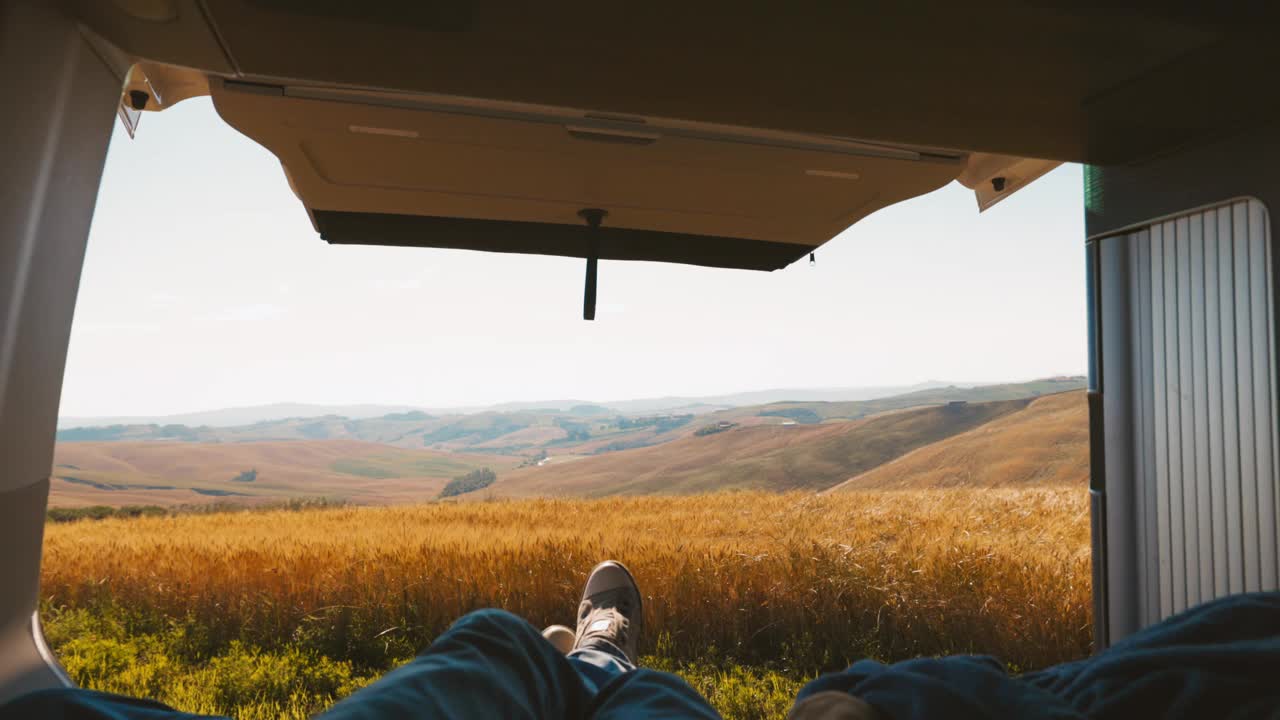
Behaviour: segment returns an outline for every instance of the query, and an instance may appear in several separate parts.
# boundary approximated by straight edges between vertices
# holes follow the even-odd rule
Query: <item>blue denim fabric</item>
[[[317,717],[321,720],[385,720],[405,718],[597,718],[601,720],[628,720],[634,718],[719,718],[707,702],[678,675],[636,668],[621,651],[583,649],[564,657],[525,620],[501,610],[482,610],[465,615],[418,657],[341,701]],[[72,688],[34,692],[0,708],[0,720],[23,718],[49,718],[53,720],[192,720],[205,717],[180,713],[159,703]]]
[[[698,693],[676,675],[636,668],[623,654],[594,649],[577,650],[565,658],[538,631],[523,619],[501,610],[480,610],[463,617],[414,660],[340,702],[320,716],[320,720],[366,720],[394,718],[589,718],[616,719],[653,717],[712,718],[719,717]]]

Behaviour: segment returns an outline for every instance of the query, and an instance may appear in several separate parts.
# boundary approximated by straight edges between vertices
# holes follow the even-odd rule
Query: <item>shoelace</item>
[[[601,635],[611,635],[616,643],[625,647],[631,622],[628,617],[632,608],[632,598],[626,588],[618,588],[600,593],[583,605],[590,605],[580,616],[579,621],[580,640]],[[601,615],[607,615],[610,622],[610,628],[593,632],[589,629]]]
[[[598,637],[604,637],[625,650],[631,622],[615,608],[600,608],[590,612],[587,617],[587,627],[589,628],[601,619],[607,619],[610,623],[610,628],[593,631],[588,630],[581,635],[583,640]]]

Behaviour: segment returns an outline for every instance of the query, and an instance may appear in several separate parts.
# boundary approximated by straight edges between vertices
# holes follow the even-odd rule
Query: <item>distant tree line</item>
[[[57,507],[48,509],[46,514],[47,522],[67,522],[116,518],[158,517],[195,514],[240,513],[257,513],[282,510],[289,511],[305,511],[347,507],[349,502],[340,498],[315,497],[311,498],[298,498],[256,505],[235,504],[222,501],[205,504],[189,504],[166,507],[151,505],[128,505],[117,507],[99,505],[83,507]]]
[[[122,425],[114,425],[102,427],[82,427],[65,429],[57,431],[56,438],[59,442],[95,441],[107,441],[121,439],[131,430],[130,426]]]
[[[613,441],[596,449],[592,454],[599,454],[624,450],[653,446],[657,443],[643,438],[638,439]]]
[[[535,454],[524,459],[517,467],[520,468],[536,466],[548,457],[547,451],[545,449],[541,449]]]
[[[822,422],[822,418],[814,409],[800,407],[802,408],[792,408],[764,411],[759,413],[760,416],[767,416],[782,417],[794,420],[803,424],[816,424]]]
[[[165,424],[127,425],[117,424],[108,426],[80,427],[57,430],[56,439],[60,442],[100,441],[111,441],[129,439],[170,439],[182,441],[200,441],[202,432],[210,430],[207,426],[193,427],[181,424]]]
[[[73,508],[67,507],[51,508],[47,509],[47,521],[52,522],[70,522],[80,520],[98,520],[115,517],[128,518],[150,516],[162,516],[170,514],[168,509],[158,506],[143,506],[133,505],[118,507],[103,506],[77,507]]]
[[[573,442],[580,442],[590,440],[590,428],[588,425],[563,418],[556,418],[555,423],[567,433],[567,440]]]
[[[381,419],[392,421],[419,421],[432,419],[432,416],[422,411],[408,411],[406,412],[385,414]]]
[[[471,471],[448,482],[441,492],[439,497],[444,498],[476,491],[484,488],[496,482],[496,475],[488,466]]]
[[[616,426],[623,430],[643,428],[651,426],[655,428],[656,432],[662,433],[682,426],[690,422],[694,417],[691,413],[681,415],[660,415],[630,418],[623,416],[618,417],[615,422]]]
[[[503,415],[490,417],[481,416],[473,417],[439,427],[423,434],[423,444],[426,445],[463,439],[472,444],[484,442],[527,427],[529,423],[515,420]],[[486,426],[479,424],[488,422]]]
[[[720,423],[704,426],[695,431],[694,436],[705,436],[725,431],[737,426],[737,423],[721,422]]]

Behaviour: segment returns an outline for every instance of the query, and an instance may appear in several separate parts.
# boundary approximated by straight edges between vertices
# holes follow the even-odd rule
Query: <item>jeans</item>
[[[528,622],[503,610],[480,610],[464,616],[417,658],[333,706],[317,720],[368,720],[394,718],[571,718],[625,719],[636,718],[718,718],[708,702],[682,679],[669,673],[636,668],[621,651],[582,649],[563,656]]]

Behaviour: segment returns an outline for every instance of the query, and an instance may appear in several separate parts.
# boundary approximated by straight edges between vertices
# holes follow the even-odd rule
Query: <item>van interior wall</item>
[[[1280,572],[1280,479],[1274,454],[1280,451],[1276,413],[1276,253],[1267,212],[1280,206],[1280,176],[1273,159],[1280,156],[1280,122],[1273,121],[1241,133],[1133,165],[1087,168],[1085,176],[1086,230],[1098,262],[1095,281],[1100,290],[1091,313],[1100,340],[1090,348],[1100,372],[1090,383],[1100,394],[1090,438],[1096,449],[1094,479],[1104,478],[1105,527],[1097,528],[1094,556],[1104,580],[1097,588],[1106,617],[1095,620],[1115,641],[1189,603],[1234,592],[1277,589]],[[1235,487],[1240,494],[1234,510],[1222,507]]]
[[[0,549],[0,699],[0,703],[26,690],[67,682],[43,646],[35,619],[44,518],[63,372],[80,273],[121,82],[89,47],[77,26],[53,4],[26,0],[9,0],[0,4],[0,90],[6,98],[20,99],[0,121],[5,161],[5,192],[0,195],[0,373]]]

